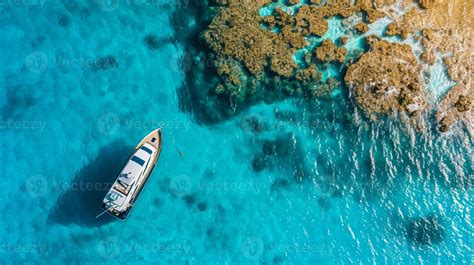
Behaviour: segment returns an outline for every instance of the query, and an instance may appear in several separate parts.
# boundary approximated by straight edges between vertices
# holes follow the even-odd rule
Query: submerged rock
[[[152,50],[156,50],[158,49],[165,44],[165,42],[164,40],[159,38],[154,34],[148,34],[148,35],[144,37],[144,42],[148,48],[148,49]]]
[[[445,116],[439,123],[439,130],[442,132],[448,132],[450,128],[454,123],[453,119],[449,116]]]
[[[250,166],[253,171],[257,172],[261,172],[265,170],[277,170],[283,172],[282,178],[278,181],[272,184],[272,189],[279,188],[276,186],[287,186],[291,183],[299,183],[310,176],[306,168],[304,154],[299,142],[292,133],[283,133],[274,138],[261,140],[261,146],[258,146],[254,154],[251,158]]]
[[[253,170],[258,173],[258,172],[262,172],[264,170],[268,167],[268,163],[264,155],[258,154],[252,160],[252,161],[251,165]]]
[[[261,116],[257,115],[248,115],[241,119],[240,126],[245,132],[253,134],[257,134],[263,132],[264,130],[263,118]]]
[[[342,45],[346,45],[348,43],[349,39],[347,36],[343,36],[339,38],[339,44]]]
[[[263,146],[263,150],[264,154],[268,156],[273,155],[276,153],[276,146],[272,141],[266,140],[265,139]]]
[[[71,20],[69,16],[65,15],[61,15],[60,17],[59,15],[58,21],[58,25],[59,25],[64,28],[68,27],[71,23]]]
[[[472,102],[474,99],[474,94],[469,90],[469,86],[465,84],[455,86],[448,91],[445,95],[443,99],[438,107],[436,115],[435,115],[441,132],[448,132],[451,127],[456,124],[460,124],[466,126],[469,131],[472,127]]]
[[[281,137],[274,140],[264,140],[262,147],[262,149],[265,155],[270,156],[274,155],[284,157],[289,155],[293,148],[291,147],[293,147],[290,140],[283,137]]]
[[[429,245],[441,242],[445,236],[445,229],[441,220],[437,217],[433,215],[429,215],[431,216],[417,218],[408,222],[406,229],[407,237],[412,243],[425,245]]]
[[[318,206],[323,210],[329,210],[331,206],[330,203],[330,198],[326,196],[319,196],[317,200]]]
[[[289,185],[291,184],[289,180],[287,179],[281,178],[279,178],[275,180],[272,182],[271,188],[271,191],[273,191],[281,189],[286,189],[291,186]]]
[[[208,207],[208,206],[207,202],[201,202],[197,204],[197,208],[201,211],[206,211]]]

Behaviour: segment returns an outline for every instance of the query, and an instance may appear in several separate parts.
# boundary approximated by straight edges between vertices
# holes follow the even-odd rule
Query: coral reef
[[[263,17],[259,15],[258,9],[273,1],[268,0],[252,1],[253,2],[234,0],[216,0],[221,7],[218,13],[202,36],[205,42],[217,56],[216,69],[223,81],[216,86],[216,93],[225,94],[242,102],[250,95],[249,90],[255,92],[251,87],[255,88],[265,77],[270,72],[281,78],[294,78],[310,85],[321,76],[315,70],[316,66],[309,57],[307,68],[302,70],[294,61],[293,56],[296,51],[309,45],[306,38],[310,36],[322,37],[328,30],[327,18],[335,16],[349,17],[359,12],[366,13],[368,23],[373,23],[379,18],[383,17],[383,13],[377,10],[372,1],[364,0],[359,0],[354,4],[350,0],[336,1],[329,1],[323,4],[318,1],[312,1],[299,7],[295,14],[291,14],[278,7],[274,9],[271,15]],[[347,52],[344,48],[336,46],[332,41],[327,39],[316,50],[316,58],[324,62],[344,62]],[[365,31],[369,28],[364,22],[356,27],[361,31]],[[286,1],[286,4],[291,6],[300,3],[300,1]],[[296,94],[315,95],[324,93],[309,93],[304,92]],[[251,85],[248,81],[248,76],[252,81]],[[247,82],[242,81],[247,78]],[[253,78],[257,76],[262,78]],[[291,95],[295,94],[291,91]]]
[[[448,132],[451,127],[456,123],[460,121],[464,121],[468,128],[473,128],[474,115],[472,109],[472,103],[474,99],[474,95],[470,89],[469,92],[471,92],[467,94],[463,94],[464,91],[463,86],[459,85],[452,88],[445,96],[442,103],[438,106],[438,110],[436,116],[440,132]]]
[[[369,29],[368,25],[362,22],[358,23],[354,28],[355,28],[357,32],[362,33],[366,33]]]
[[[404,39],[406,39],[408,38],[410,33],[406,28],[402,28],[395,22],[388,24],[385,34],[388,36],[400,36]]]
[[[330,39],[325,39],[322,43],[316,50],[316,56],[320,61],[327,62],[332,62],[337,61],[343,63],[345,60],[347,52],[345,48],[341,47],[337,47]]]
[[[321,37],[327,32],[328,28],[328,24],[326,20],[322,17],[313,15],[312,10],[309,6],[302,6],[298,11],[294,18],[296,26],[302,29],[303,34],[307,36],[311,34]]]
[[[433,7],[435,2],[434,0],[418,0],[420,5],[424,8],[427,9],[429,9]]]
[[[398,23],[393,22],[388,25],[385,33],[389,36],[401,35],[401,31],[397,24]]]
[[[315,67],[310,67],[303,69],[299,70],[295,77],[296,77],[296,79],[300,81],[307,82],[321,79],[321,73],[317,71]]]
[[[461,112],[465,112],[469,111],[472,103],[471,102],[465,95],[460,95],[457,102],[456,102],[455,106],[457,110],[457,111]]]
[[[466,121],[471,128],[472,126],[472,113],[466,113],[460,114],[456,109],[455,105],[460,94],[464,94],[468,98],[473,98],[470,77],[473,71],[470,61],[472,54],[472,41],[470,37],[471,33],[472,25],[465,25],[471,21],[465,19],[470,17],[474,8],[474,2],[461,0],[416,0],[421,8],[412,8],[401,17],[393,16],[392,18],[396,21],[388,26],[386,33],[388,36],[399,35],[405,39],[411,36],[417,36],[421,31],[421,42],[426,51],[421,57],[424,62],[432,64],[436,61],[436,53],[443,54],[443,62],[447,65],[449,77],[459,84],[448,92],[438,107],[437,119],[442,130],[459,121]],[[406,0],[407,6],[410,1]]]
[[[342,45],[346,45],[348,42],[349,38],[345,36],[343,36],[339,38],[339,43]]]
[[[358,62],[350,66],[345,77],[346,84],[353,90],[355,97],[356,103],[369,114],[389,114],[403,112],[410,114],[412,116],[419,114],[426,106],[426,102],[419,74],[421,68],[410,46],[406,45],[391,43],[372,36],[367,38],[371,51],[363,55]]]
[[[334,89],[341,86],[341,83],[337,80],[333,78],[329,78],[325,83],[319,84],[315,88],[311,89],[312,96],[318,98],[329,98],[331,93],[335,90]]]
[[[424,62],[429,64],[432,65],[436,63],[436,57],[434,53],[435,52],[429,51],[425,51],[421,56],[421,60]]]
[[[203,35],[206,42],[218,55],[221,59],[228,58],[232,64],[234,60],[242,63],[250,73],[255,74],[262,72],[267,64],[268,58],[270,61],[271,70],[279,75],[286,76],[290,76],[296,66],[291,55],[296,51],[293,47],[300,47],[302,41],[301,38],[294,39],[291,30],[283,30],[286,39],[281,35],[277,34],[261,29],[259,22],[260,20],[256,7],[258,7],[257,3],[246,5],[231,5],[226,8],[222,8],[211,24]],[[263,4],[270,1],[263,1]]]
[[[338,67],[344,81],[353,93],[356,104],[373,118],[383,114],[401,113],[408,114],[403,116],[416,119],[422,111],[431,111],[424,81],[421,77],[422,65],[432,65],[441,59],[448,67],[449,78],[458,83],[445,96],[437,110],[436,118],[442,130],[448,129],[459,120],[469,120],[472,115],[471,103],[473,99],[469,78],[472,69],[466,58],[470,58],[468,34],[463,34],[463,21],[472,5],[461,0],[453,0],[449,10],[448,0],[375,0],[306,1],[290,0],[279,2],[268,0],[249,1],[243,0],[212,0],[209,8],[199,14],[209,22],[200,33],[201,43],[205,46],[203,50],[192,54],[193,61],[203,73],[189,75],[194,76],[200,75],[199,80],[207,80],[213,88],[206,92],[192,92],[199,97],[200,106],[217,119],[236,114],[244,108],[262,100],[269,102],[289,97],[328,98],[341,83],[337,79],[325,77],[322,83],[322,71]],[[354,32],[339,38],[336,43],[324,36],[328,30],[328,17],[341,17],[345,26],[352,27],[357,34],[364,34],[370,29],[368,25],[385,16],[392,18],[393,22],[386,28],[385,35],[396,36],[422,43],[424,50],[415,54],[409,45],[390,43],[375,37],[366,37],[367,48],[346,50],[346,45]],[[154,49],[160,42],[148,35],[144,40],[150,49]],[[265,15],[261,16],[260,9],[266,7]],[[202,67],[202,61],[211,62]],[[212,110],[219,105],[219,112]],[[398,12],[401,6],[405,12]]]
[[[149,35],[145,36],[143,40],[147,47],[151,50],[157,50],[163,46],[167,41],[166,39],[162,39],[158,38],[159,37],[154,34],[147,34]]]

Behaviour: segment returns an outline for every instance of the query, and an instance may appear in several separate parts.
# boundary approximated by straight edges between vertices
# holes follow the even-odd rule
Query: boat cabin
[[[157,149],[149,143],[146,143],[134,152],[121,172],[103,201],[105,207],[114,215],[122,219],[125,219],[137,196],[137,191],[143,184],[147,176],[145,176],[149,171],[150,166],[154,166],[153,159],[156,155]]]

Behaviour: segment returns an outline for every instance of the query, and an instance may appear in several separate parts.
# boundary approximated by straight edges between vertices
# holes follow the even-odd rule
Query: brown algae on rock
[[[370,116],[403,113],[416,118],[421,112],[432,110],[426,85],[421,76],[422,66],[426,67],[442,61],[447,66],[449,78],[457,83],[444,97],[436,109],[440,130],[444,131],[459,120],[472,116],[471,103],[473,99],[470,77],[472,70],[469,60],[471,56],[471,42],[469,36],[470,28],[463,25],[474,3],[462,0],[375,0],[346,0],[308,1],[288,0],[284,1],[260,0],[255,1],[237,0],[214,0],[219,6],[218,13],[202,35],[204,40],[216,57],[215,67],[220,79],[216,92],[244,102],[249,94],[258,92],[260,84],[271,77],[273,85],[279,86],[290,95],[308,95],[312,97],[326,96],[339,83],[329,79],[326,83],[321,82],[320,62],[348,66],[344,80],[354,96],[356,104]],[[313,38],[322,38],[329,29],[327,18],[336,16],[343,18],[363,17],[351,25],[357,34],[363,34],[370,30],[368,25],[386,16],[393,19],[384,32],[388,36],[399,36],[403,39],[413,38],[421,43],[423,51],[416,54],[408,44],[392,43],[374,36],[366,38],[369,51],[352,59],[345,47],[349,40],[347,36],[340,37],[336,44],[331,39],[325,38],[314,47],[309,41]],[[296,63],[294,55],[303,49],[307,50],[301,63]],[[271,6],[269,15],[260,16],[260,8]],[[404,13],[396,11],[399,6],[405,8]],[[301,84],[296,86],[292,79]]]
[[[365,33],[370,30],[369,29],[368,25],[362,22],[358,23],[355,27],[356,31],[363,34],[364,33]]]
[[[238,78],[248,74],[254,76],[270,72],[282,78],[295,78],[302,81],[312,81],[321,75],[311,70],[300,71],[301,67],[297,65],[293,57],[299,49],[308,47],[309,43],[306,38],[311,36],[322,37],[328,30],[327,18],[335,16],[349,17],[359,12],[365,12],[368,17],[368,22],[372,22],[383,16],[381,12],[377,11],[371,1],[359,0],[353,5],[351,0],[332,1],[322,4],[318,1],[312,1],[308,4],[301,5],[294,14],[289,14],[280,7],[274,8],[271,15],[262,17],[258,14],[261,7],[273,2],[269,0],[251,1],[237,0],[215,0],[220,6],[218,14],[203,34],[203,39],[216,55],[216,70],[226,84],[219,84],[216,91],[234,96],[242,100],[246,97],[245,84],[241,84],[242,78]],[[343,48],[337,47],[332,41],[326,39],[316,51],[316,57],[322,61],[344,63],[347,51]],[[286,1],[286,4],[291,6],[300,3],[300,1]],[[314,61],[305,67],[316,68]],[[238,70],[243,74],[237,74]],[[238,89],[235,85],[241,85]]]
[[[423,91],[419,73],[421,68],[409,45],[392,43],[369,36],[368,40],[371,51],[363,55],[358,62],[350,66],[345,77],[346,83],[353,92],[355,97],[356,103],[369,114],[391,114],[401,112],[405,112],[411,115],[416,115],[425,109],[426,105],[425,96]]]
[[[347,51],[346,49],[341,47],[337,47],[333,42],[332,40],[326,38],[318,48],[316,48],[316,56],[320,61],[325,62],[330,62],[337,61],[342,63],[345,62]]]

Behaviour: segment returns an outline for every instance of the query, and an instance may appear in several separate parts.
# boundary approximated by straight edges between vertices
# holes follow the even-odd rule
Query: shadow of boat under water
[[[75,176],[73,180],[64,192],[59,198],[56,204],[50,212],[48,221],[63,225],[76,224],[82,226],[96,227],[108,224],[116,219],[106,214],[98,218],[95,217],[102,212],[101,206],[101,202],[115,180],[120,170],[133,148],[132,146],[128,146],[123,142],[115,142],[102,148],[96,158],[88,164],[83,167]]]

